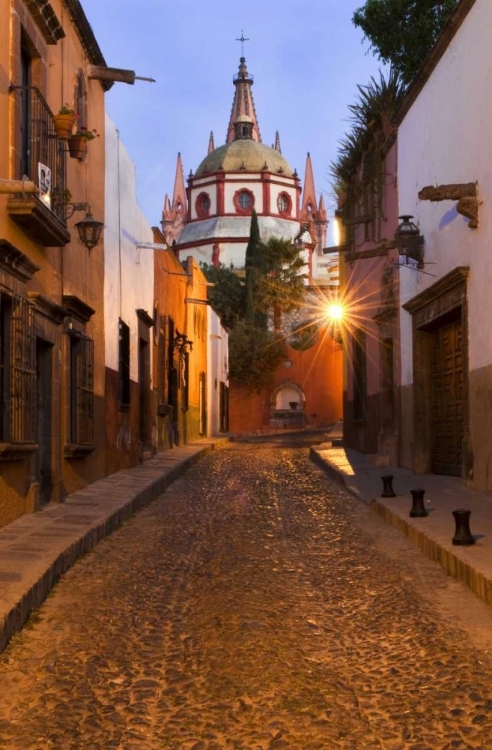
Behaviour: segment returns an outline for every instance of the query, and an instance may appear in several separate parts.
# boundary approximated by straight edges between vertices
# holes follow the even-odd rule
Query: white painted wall
[[[249,180],[244,179],[244,182],[231,182],[225,181],[224,200],[224,213],[236,214],[236,208],[233,201],[234,195],[242,190],[247,190],[253,193],[255,202],[254,208],[258,213],[262,213],[264,209],[263,204],[263,186],[261,182],[261,176],[257,174],[252,176],[256,178],[257,181]]]
[[[291,212],[288,218],[295,219],[296,215],[296,198],[297,192],[292,186],[280,185],[276,184],[271,184],[270,197],[271,214],[279,214],[277,201],[280,193],[286,193],[290,197],[292,205]]]
[[[405,269],[400,272],[402,304],[416,295],[458,266],[470,266],[468,293],[469,315],[469,365],[472,370],[492,363],[492,215],[490,209],[492,198],[492,139],[489,132],[492,119],[492,97],[489,90],[492,77],[492,1],[477,0],[422,91],[399,127],[398,138],[399,212],[412,214],[425,239],[425,263],[436,263],[423,268],[436,278]],[[454,201],[435,202],[419,201],[417,194],[425,185],[479,182],[480,200],[484,201],[480,209],[480,227],[474,231],[467,227],[468,220],[457,214]],[[402,358],[403,385],[412,383],[410,315],[401,309]]]
[[[137,309],[145,309],[152,317],[154,304],[154,251],[136,249],[136,241],[153,242],[153,233],[137,202],[135,167],[126,149],[120,140],[118,130],[110,117],[106,113],[106,144],[105,228],[104,235],[105,257],[105,363],[108,368],[118,371],[118,321],[120,317],[130,327],[131,339],[131,365],[130,376],[133,381],[138,381],[138,328]]]
[[[216,185],[211,185],[209,184],[204,187],[191,190],[190,206],[191,214],[191,219],[194,220],[198,218],[196,207],[196,201],[199,195],[203,193],[208,195],[210,202],[210,207],[209,216],[211,217],[217,214],[217,199],[216,201],[217,194]]]
[[[228,387],[228,334],[221,324],[220,318],[209,305],[208,309],[208,331],[209,335],[207,357],[208,362],[207,385],[207,408],[208,412],[207,433],[209,437],[219,434],[220,426],[220,385],[221,381]]]

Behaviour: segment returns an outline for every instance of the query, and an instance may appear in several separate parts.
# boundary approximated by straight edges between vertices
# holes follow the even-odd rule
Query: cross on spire
[[[246,38],[245,39],[243,30],[242,29],[242,34],[240,38],[236,38],[236,41],[241,42],[241,56],[244,57],[244,42],[246,41],[250,41],[250,39],[248,38]]]

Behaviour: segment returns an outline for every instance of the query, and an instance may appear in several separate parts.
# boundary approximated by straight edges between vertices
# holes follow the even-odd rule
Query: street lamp
[[[399,217],[401,223],[396,230],[394,237],[395,242],[395,246],[398,250],[400,255],[405,256],[405,260],[407,264],[409,259],[416,260],[418,269],[423,268],[423,254],[424,238],[420,233],[418,227],[410,220],[414,217],[410,215],[403,215]]]
[[[86,217],[75,224],[75,228],[78,232],[79,242],[85,246],[90,251],[100,243],[102,231],[104,227],[104,223],[96,220],[92,216],[90,204],[86,203],[67,203],[65,206],[65,217],[70,218],[76,211],[86,211]]]

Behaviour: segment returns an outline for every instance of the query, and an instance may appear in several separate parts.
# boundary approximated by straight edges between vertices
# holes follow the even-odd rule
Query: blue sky
[[[311,152],[317,191],[324,193],[330,215],[331,191],[328,170],[330,162],[336,157],[337,143],[349,127],[347,106],[356,98],[356,85],[367,83],[371,75],[377,75],[381,64],[368,50],[368,44],[351,22],[353,13],[365,0],[250,0],[243,2],[181,0],[81,0],[108,66],[133,69],[138,75],[156,78],[156,83],[136,82],[134,86],[117,82],[106,96],[106,108],[119,129],[122,139],[136,166],[139,203],[150,225],[159,225],[165,193],[172,194],[177,153],[181,152],[186,176],[195,169],[207,153],[209,134],[213,129],[216,148],[224,143],[234,92],[232,77],[237,71],[242,46],[236,40],[244,29],[246,58],[249,72],[254,75],[253,93],[263,142],[271,146],[279,129],[283,155],[303,179],[307,151]]]

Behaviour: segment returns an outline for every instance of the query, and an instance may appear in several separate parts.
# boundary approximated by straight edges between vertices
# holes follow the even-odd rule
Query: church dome
[[[259,142],[249,139],[238,139],[224,145],[210,152],[200,164],[194,176],[199,177],[222,170],[226,172],[242,171],[251,172],[260,172],[264,169],[272,173],[279,173],[287,177],[293,177],[293,171],[280,152]]]

